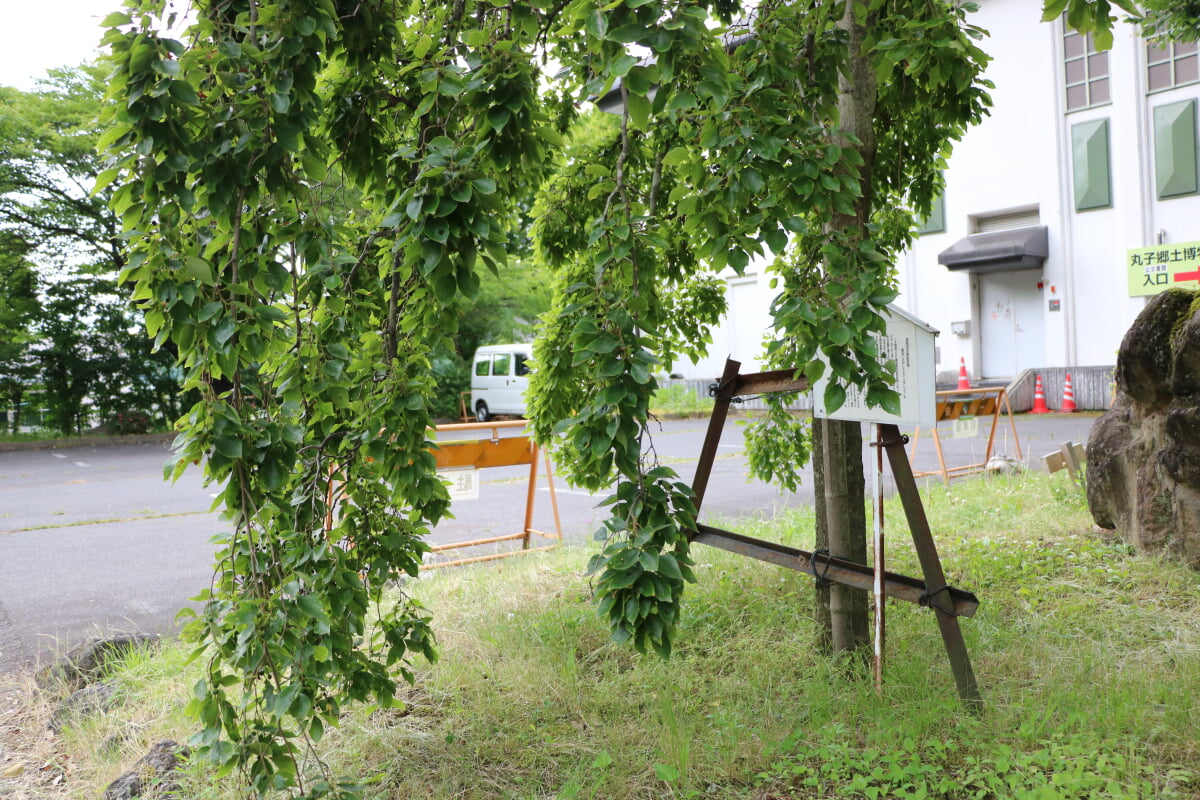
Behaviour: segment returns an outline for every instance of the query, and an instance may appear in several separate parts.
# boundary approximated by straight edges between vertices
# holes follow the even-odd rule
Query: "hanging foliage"
[[[698,352],[723,308],[718,271],[776,258],[773,361],[815,377],[826,368],[837,378],[825,400],[835,408],[850,384],[886,408],[898,402],[873,344],[881,307],[895,297],[891,259],[935,198],[948,145],[985,112],[984,57],[964,6],[947,0],[871,0],[857,3],[765,2],[748,14],[730,0],[551,0],[497,4],[475,0],[204,0],[178,39],[161,32],[180,22],[166,0],[126,0],[127,12],[108,17],[113,109],[102,144],[111,161],[99,184],[111,187],[130,252],[124,273],[157,344],[177,347],[188,385],[204,396],[183,418],[172,475],[196,460],[219,488],[228,528],[211,591],[185,633],[207,666],[192,706],[203,725],[193,744],[225,770],[239,769],[256,793],[297,786],[310,797],[353,791],[307,757],[348,701],[392,702],[397,677],[411,680],[411,658],[436,656],[428,616],[393,580],[419,571],[428,532],[449,507],[429,450],[430,354],[454,334],[460,304],[478,293],[481,269],[504,276],[510,223],[554,167],[535,208],[535,248],[556,274],[557,298],[537,344],[531,408],[537,438],[560,448],[572,481],[590,488],[613,487],[603,549],[592,561],[600,607],[618,641],[669,654],[685,584],[694,579],[688,541],[696,513],[689,487],[655,457],[647,403],[671,357]],[[845,77],[864,67],[875,77],[871,142],[843,130]],[[619,114],[561,149],[563,135],[581,103],[615,93]],[[775,457],[758,458],[769,472],[805,453],[794,437]],[[756,438],[770,448],[783,420],[774,416]],[[866,32],[854,40],[846,18]]]

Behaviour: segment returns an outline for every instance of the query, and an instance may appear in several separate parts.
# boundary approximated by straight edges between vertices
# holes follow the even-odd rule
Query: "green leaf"
[[[243,453],[242,442],[237,438],[232,436],[218,437],[214,442],[215,450],[222,455],[231,459],[240,459]]]
[[[196,92],[188,82],[179,80],[172,80],[169,87],[169,92],[172,97],[181,103],[188,105],[197,105],[199,102],[199,98]]]
[[[676,111],[694,108],[698,105],[696,98],[691,92],[685,91],[680,93],[675,94],[668,105],[668,111]]]
[[[323,619],[327,617],[325,610],[319,600],[310,594],[301,594],[296,598],[297,604],[305,614],[316,619]]]
[[[506,106],[501,105],[494,106],[488,110],[487,115],[488,122],[494,131],[500,132],[509,121],[511,117],[511,112]]]
[[[184,272],[194,280],[206,286],[211,286],[215,284],[215,275],[212,265],[206,260],[193,256],[188,256],[184,261]]]
[[[1044,3],[1044,11],[1042,17],[1042,22],[1052,22],[1062,15],[1068,4],[1068,0],[1046,0]]]
[[[306,176],[315,181],[324,181],[328,173],[326,162],[322,156],[311,150],[305,150],[301,157],[303,170]]]
[[[639,60],[637,57],[630,55],[625,55],[616,59],[610,66],[610,70],[611,74],[618,77],[622,77],[628,74],[629,70],[638,64]]]
[[[645,97],[640,95],[630,94],[627,98],[626,105],[629,115],[630,120],[634,127],[641,130],[648,130],[649,126],[649,120],[651,109],[651,102]]]
[[[678,780],[681,775],[677,767],[661,763],[656,763],[652,766],[656,775],[661,780],[668,783]]]
[[[788,238],[787,233],[780,229],[777,229],[764,232],[764,237],[771,250],[775,255],[782,255],[786,249]]]
[[[489,178],[483,177],[472,179],[471,184],[475,190],[484,195],[489,195],[495,193],[497,188],[495,181]]]
[[[608,31],[606,38],[607,40],[625,44],[631,43],[649,35],[650,31],[644,25],[637,23],[630,23]]]
[[[658,560],[658,573],[671,580],[683,580],[683,576],[678,563],[674,556],[669,553],[661,553]]]
[[[654,73],[648,68],[641,65],[630,70],[623,80],[624,86],[627,88],[630,95],[639,95],[644,96],[649,94],[654,84]]]
[[[845,403],[846,392],[844,387],[836,382],[830,381],[827,385],[824,394],[825,409],[827,414],[832,414],[839,410]]]
[[[132,20],[129,15],[121,12],[114,12],[107,15],[99,27],[111,28],[131,24]]]
[[[686,162],[691,156],[691,152],[688,148],[681,146],[677,146],[670,150],[663,159],[663,165],[676,166]]]

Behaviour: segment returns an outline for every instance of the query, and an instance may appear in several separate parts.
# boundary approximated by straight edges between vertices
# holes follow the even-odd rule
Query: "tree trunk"
[[[814,418],[812,426],[812,459],[814,482],[815,540],[814,551],[829,550],[829,543],[827,508],[825,493],[826,468],[825,463],[825,431],[830,420]],[[826,655],[832,654],[832,622],[830,612],[830,594],[829,585],[817,581],[815,585],[814,612],[814,620],[816,628],[816,640],[815,645],[820,652]]]
[[[21,414],[21,404],[23,400],[24,391],[24,387],[18,384],[11,389],[9,395],[11,433],[15,436],[19,433]]]
[[[834,556],[866,564],[865,481],[862,465],[861,423],[819,419],[816,424],[822,428],[819,449],[814,440],[814,482],[818,497],[817,546],[826,548]],[[859,140],[855,146],[845,137],[838,144],[856,147],[863,159],[859,177],[861,192],[853,215],[836,215],[828,229],[857,238],[863,237],[871,217],[872,191],[872,169],[875,159],[874,119],[877,99],[877,84],[868,53],[864,53],[865,27],[855,19],[855,1],[848,0],[838,26],[849,33],[847,70],[839,79],[839,129]],[[822,609],[823,599],[819,588],[817,602],[818,641],[836,652],[864,651],[870,641],[866,592],[835,584],[828,589],[828,610]]]
[[[825,532],[823,538],[818,526],[818,546],[828,550],[831,556],[865,564],[867,559],[867,549],[865,503],[865,480],[862,465],[862,439],[860,423],[831,420],[819,420],[821,447],[818,456],[822,464],[821,477],[815,488],[819,492],[824,511]],[[826,634],[819,634],[819,640],[834,652],[864,651],[870,640],[867,595],[865,591],[833,583],[825,590],[818,589],[818,621],[825,617]],[[820,595],[822,590],[827,600],[823,609]]]

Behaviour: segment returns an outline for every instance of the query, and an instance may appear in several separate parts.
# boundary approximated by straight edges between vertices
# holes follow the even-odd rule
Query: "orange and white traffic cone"
[[[1066,413],[1076,412],[1077,408],[1074,398],[1071,375],[1067,372],[1065,380],[1063,399],[1060,411]]]
[[[957,388],[959,390],[968,390],[972,388],[969,383],[968,374],[965,365],[965,357],[960,357],[960,367]]]
[[[1042,379],[1039,373],[1036,378],[1034,398],[1034,404],[1031,413],[1039,414],[1049,412],[1045,398]]]

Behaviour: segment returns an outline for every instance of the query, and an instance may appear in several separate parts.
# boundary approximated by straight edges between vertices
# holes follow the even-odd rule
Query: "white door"
[[[1023,369],[1045,366],[1044,321],[1042,306],[1043,292],[1038,286],[1041,272],[1031,270],[993,273],[979,276],[981,369],[984,378],[1013,378]]]

